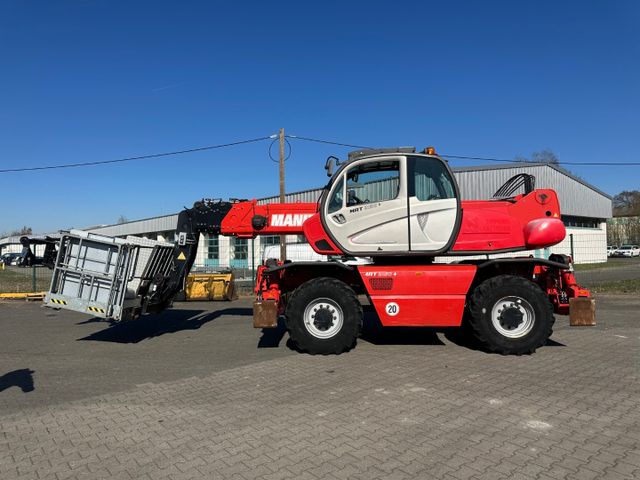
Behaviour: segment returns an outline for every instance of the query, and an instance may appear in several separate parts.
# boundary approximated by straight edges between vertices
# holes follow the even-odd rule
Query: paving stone
[[[9,333],[0,338],[0,364],[11,370],[28,367],[35,370],[35,391],[26,394],[13,387],[0,392],[0,476],[1,480],[50,478],[187,479],[195,478],[250,479],[386,479],[425,478],[459,480],[470,479],[608,479],[639,478],[640,470],[640,385],[639,380],[640,322],[634,315],[640,308],[640,300],[622,307],[616,299],[600,302],[597,328],[569,328],[567,318],[559,317],[552,340],[563,346],[546,346],[532,356],[504,357],[460,347],[438,333],[442,346],[429,341],[412,341],[415,331],[396,344],[376,344],[361,340],[354,351],[335,357],[299,355],[282,343],[267,352],[243,341],[243,335],[260,335],[249,328],[250,319],[236,312],[248,310],[250,302],[212,305],[224,312],[195,332],[175,324],[164,333],[157,332],[142,341],[130,343],[110,341],[116,333],[104,333],[104,325],[80,324],[81,315],[61,315],[55,323],[32,305],[11,308],[16,316],[0,315],[0,328]],[[76,343],[78,328],[100,339]],[[234,358],[221,342],[235,342],[239,352]],[[194,304],[181,304],[179,308],[195,310]],[[93,363],[96,356],[110,368]],[[220,349],[210,351],[207,340]],[[76,379],[74,369],[83,370]]]

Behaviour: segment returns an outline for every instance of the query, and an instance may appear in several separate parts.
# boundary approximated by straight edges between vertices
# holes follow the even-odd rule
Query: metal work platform
[[[171,270],[174,244],[130,236],[123,239],[104,236],[77,230],[72,230],[62,236],[52,278],[51,287],[44,300],[45,305],[52,308],[72,310],[92,314],[98,317],[122,320],[136,317],[145,311],[140,291],[147,287],[156,275],[167,276]]]

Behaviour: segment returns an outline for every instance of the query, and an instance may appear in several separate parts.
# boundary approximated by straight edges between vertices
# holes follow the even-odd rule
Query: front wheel
[[[285,313],[286,322],[290,337],[294,344],[302,351],[314,354],[340,354],[354,347],[362,326],[362,307],[354,291],[345,283],[333,278],[322,277],[310,280],[299,286],[293,293],[287,305]]]
[[[470,315],[468,321],[471,331],[480,344],[490,351],[503,354],[514,354],[518,355],[533,353],[538,347],[543,346],[551,335],[554,319],[552,305],[546,295],[536,284],[522,277],[510,275],[501,275],[486,280],[473,290],[468,302],[468,310]]]

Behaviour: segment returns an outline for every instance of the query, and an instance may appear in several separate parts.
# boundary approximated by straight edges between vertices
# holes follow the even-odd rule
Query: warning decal
[[[178,255],[177,260],[181,260],[182,261],[186,260],[186,255],[185,257],[184,252],[180,252],[179,257]]]

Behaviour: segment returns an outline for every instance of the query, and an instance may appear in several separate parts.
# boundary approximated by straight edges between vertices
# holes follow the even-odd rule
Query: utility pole
[[[280,203],[285,203],[285,132],[284,128],[281,128],[279,134],[279,197]],[[283,263],[286,259],[286,235],[280,235],[280,256]]]

